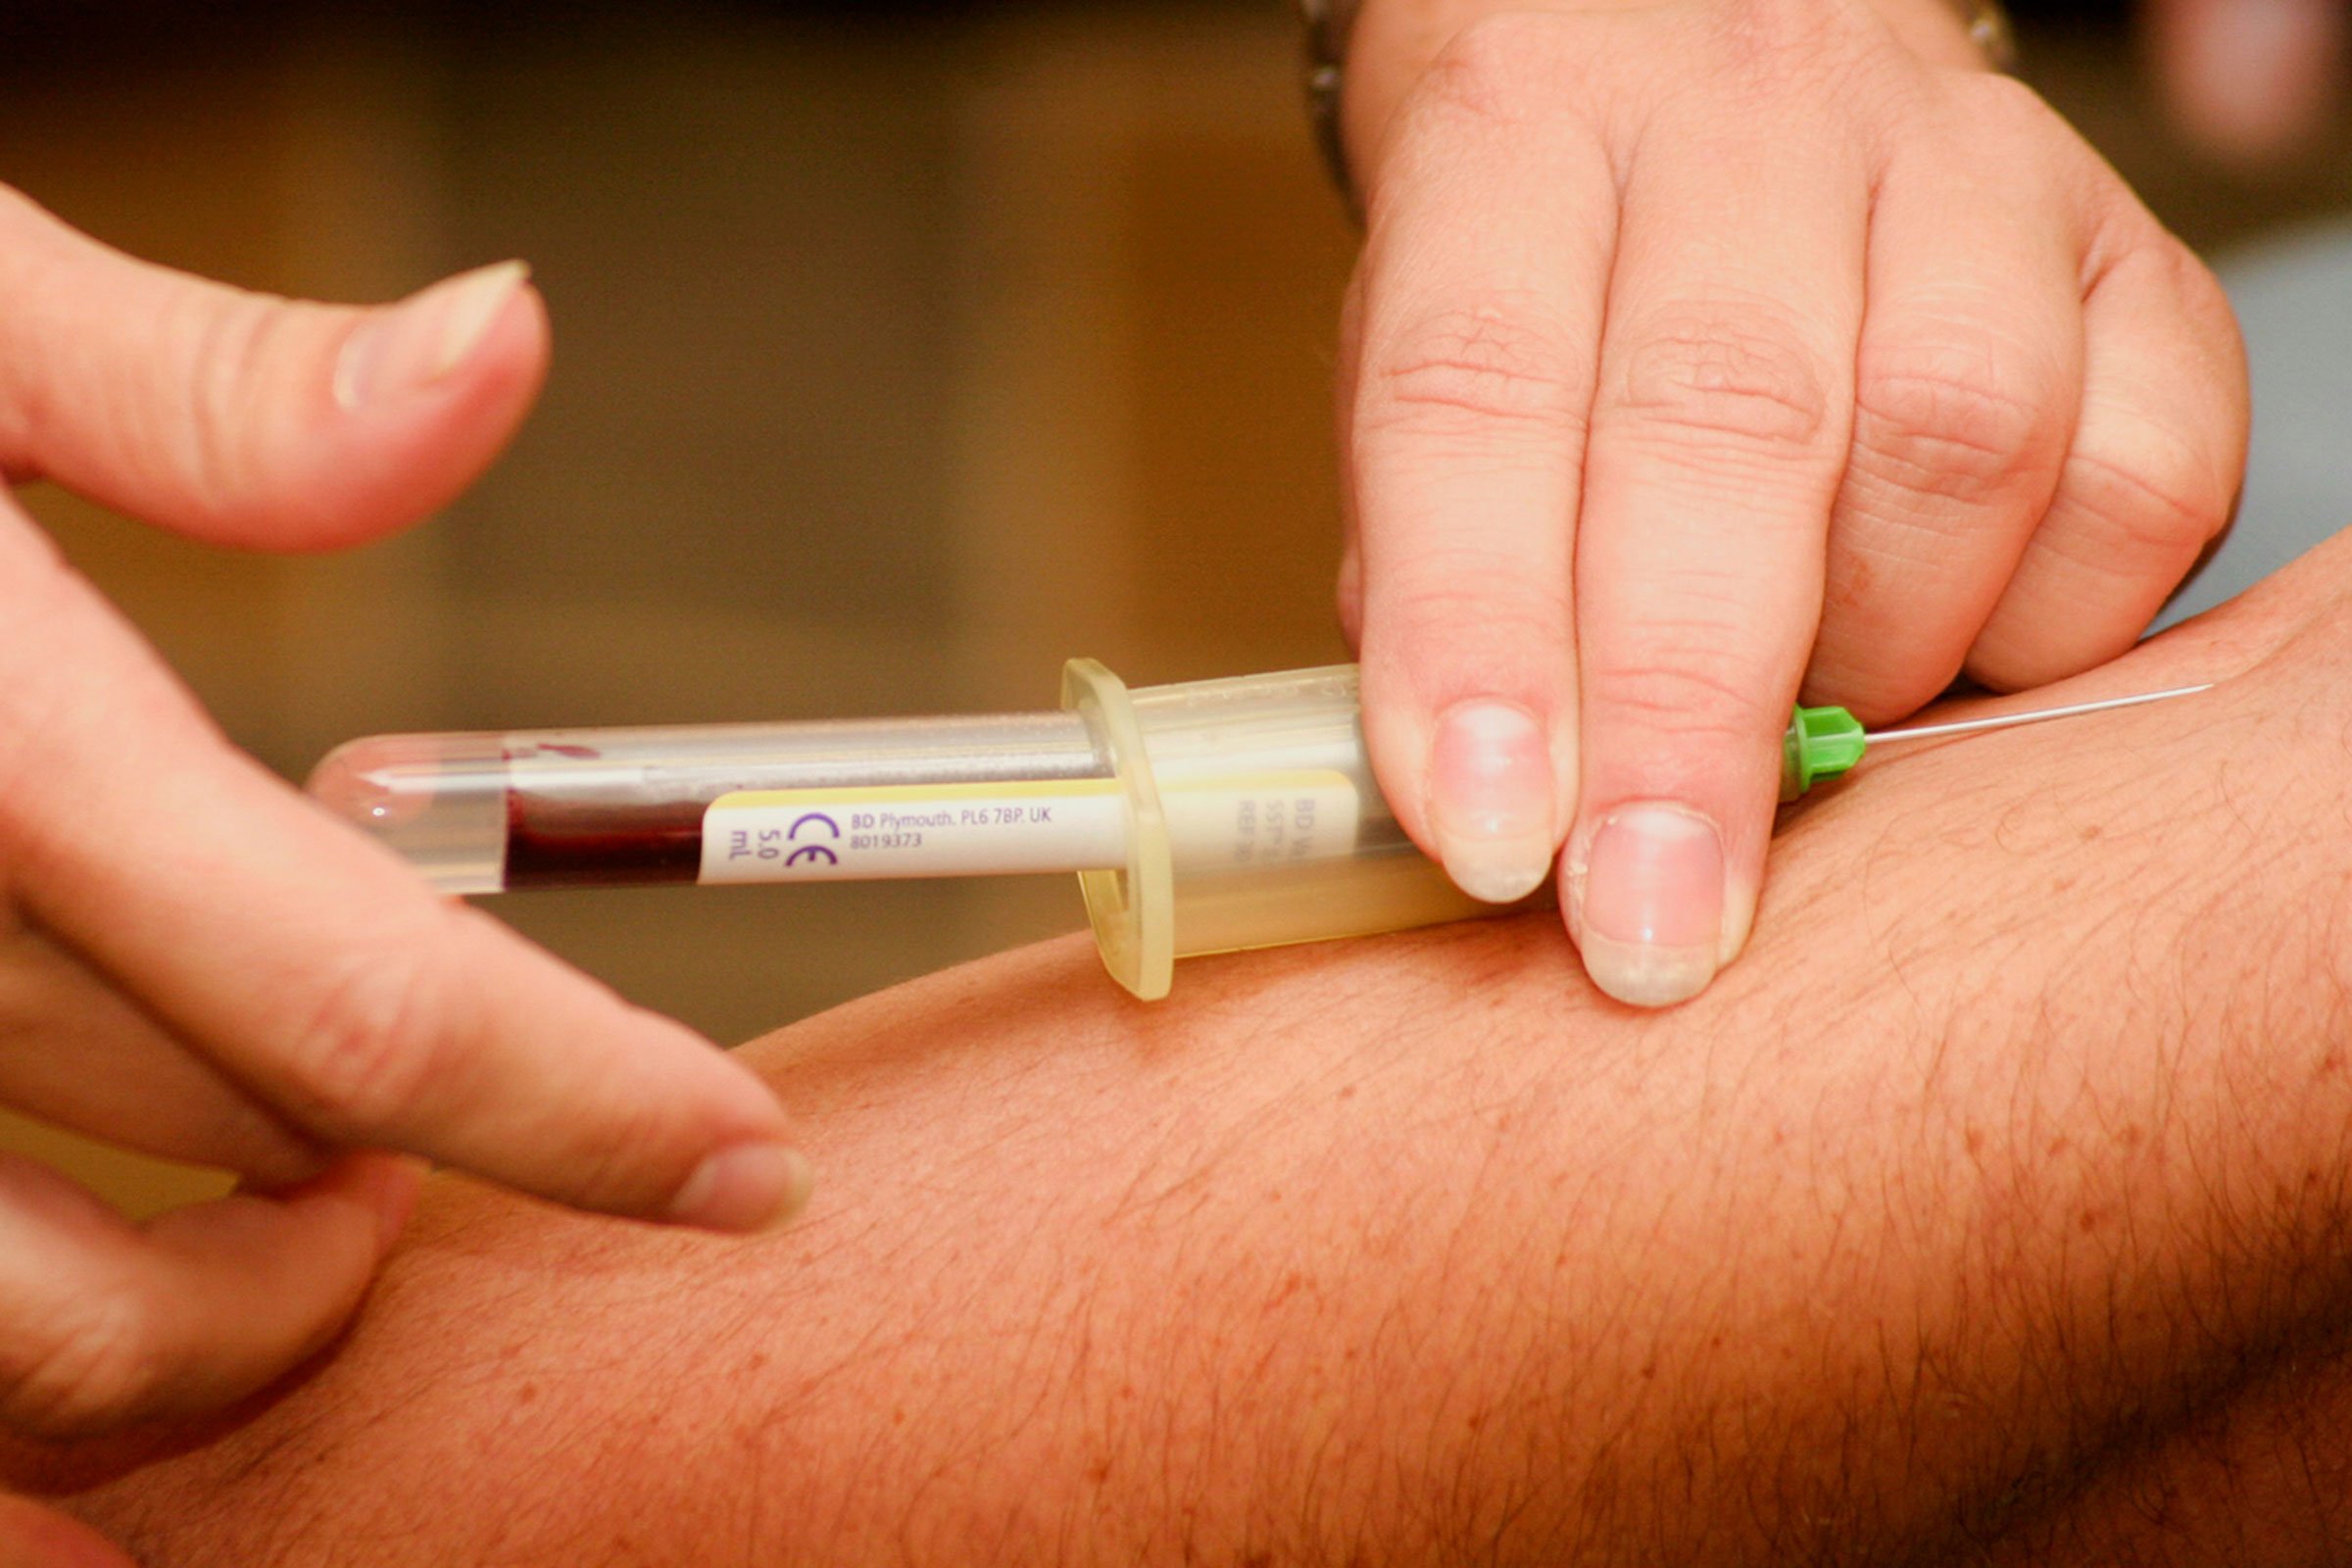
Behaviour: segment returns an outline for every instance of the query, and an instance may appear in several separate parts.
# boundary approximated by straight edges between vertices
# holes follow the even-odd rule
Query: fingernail
[[[1464,892],[1487,902],[1509,903],[1527,895],[1548,875],[1556,846],[1553,836],[1554,772],[1546,735],[1533,714],[1515,704],[1481,697],[1454,704],[1440,719],[1430,752],[1429,820],[1446,871]]]
[[[339,354],[333,384],[335,401],[347,411],[425,390],[454,370],[469,357],[530,275],[525,262],[508,261],[468,271],[444,280],[392,307],[370,315],[350,335]]]
[[[708,1155],[676,1193],[666,1212],[676,1222],[721,1231],[754,1232],[782,1228],[804,1208],[813,1185],[809,1163],[796,1151],[777,1144],[761,1142],[735,1145]]]
[[[1704,989],[1722,964],[1725,936],[1725,860],[1718,829],[1706,816],[1672,803],[1641,803],[1619,808],[1602,819],[1586,854],[1581,876],[1571,877],[1571,895],[1577,904],[1582,956],[1590,977],[1607,995],[1636,1006],[1662,1006],[1687,1000]]]

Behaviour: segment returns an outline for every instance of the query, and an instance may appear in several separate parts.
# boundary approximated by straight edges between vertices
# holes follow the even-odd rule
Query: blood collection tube
[[[377,736],[339,747],[312,775],[313,795],[394,849],[447,893],[473,894],[555,887],[1078,872],[1106,965],[1139,996],[1164,995],[1173,956],[1351,935],[1496,911],[1461,893],[1406,838],[1370,777],[1352,665],[1129,691],[1102,665],[1080,659],[1065,668],[1063,710],[1009,714],[659,728]]]

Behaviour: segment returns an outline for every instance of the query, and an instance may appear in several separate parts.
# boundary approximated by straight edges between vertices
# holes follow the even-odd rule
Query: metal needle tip
[[[1986,718],[1866,733],[1865,740],[1872,746],[1892,741],[1911,740],[1977,732],[2148,704],[2208,691],[2214,683],[2203,683],[2152,692]]]

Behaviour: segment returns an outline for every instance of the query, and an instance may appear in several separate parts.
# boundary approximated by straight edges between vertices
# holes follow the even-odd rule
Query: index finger
[[[389,854],[341,826],[224,743],[156,658],[14,509],[0,502],[0,860],[15,898],[247,1090],[326,1142],[401,1148],[561,1202],[733,1229],[766,1225],[796,1206],[807,1181],[780,1108],[759,1079],[683,1027],[634,1007],[474,911],[438,898]]]
[[[1366,740],[1378,777],[1401,823],[1471,896],[1498,903],[1521,899],[1548,876],[1573,801],[1576,712],[1571,560],[1594,356],[1617,200],[1605,148],[1577,115],[1547,112],[1498,122],[1489,98],[1541,101],[1554,89],[1540,49],[1558,50],[1560,28],[1488,23],[1457,40],[1400,116],[1372,201],[1372,225],[1359,271],[1361,347],[1348,403],[1348,455],[1361,555],[1361,654]]]

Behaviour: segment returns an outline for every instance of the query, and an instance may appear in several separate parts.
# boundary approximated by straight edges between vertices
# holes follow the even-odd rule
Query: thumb
[[[518,262],[454,276],[395,306],[368,309],[302,304],[225,287],[133,260],[80,235],[16,192],[0,186],[0,468],[12,479],[46,477],[111,507],[211,542],[270,549],[324,549],[369,540],[444,506],[483,469],[518,424],[545,375],[546,316]]]
[[[0,1495],[0,1568],[135,1568],[133,1560],[88,1528],[65,1516],[21,1497]]]

